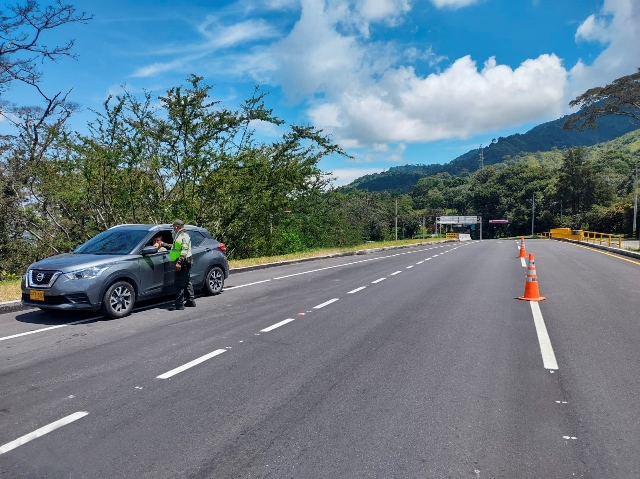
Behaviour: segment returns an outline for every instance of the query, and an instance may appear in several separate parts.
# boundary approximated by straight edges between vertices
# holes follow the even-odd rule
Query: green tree
[[[640,122],[640,67],[637,72],[619,78],[604,87],[591,88],[570,102],[569,106],[581,108],[578,113],[566,119],[563,125],[563,129],[598,129],[597,119],[610,115],[620,115],[629,117]]]
[[[576,149],[569,149],[563,158],[563,164],[559,171],[558,182],[558,191],[559,197],[568,208],[570,214],[575,215],[587,210],[593,204],[594,196],[593,186],[594,180],[594,175],[591,166],[587,161],[583,149],[578,148]]]
[[[0,138],[0,182],[3,192],[0,208],[3,214],[0,223],[0,253],[3,257],[12,259],[3,263],[3,267],[19,274],[30,258],[36,258],[59,251],[58,237],[63,238],[63,245],[72,240],[65,224],[59,221],[57,205],[49,203],[39,187],[51,170],[47,162],[57,154],[60,143],[67,133],[66,122],[78,106],[67,100],[70,90],[65,93],[47,93],[42,86],[43,77],[38,68],[39,63],[75,57],[72,52],[73,40],[59,46],[48,47],[43,41],[49,31],[73,23],[86,23],[91,17],[85,13],[77,14],[74,6],[57,3],[42,9],[35,0],[28,0],[5,8],[0,17],[0,114],[14,130]],[[33,98],[41,100],[38,106],[20,105],[6,100],[1,96],[15,81],[31,87]]]

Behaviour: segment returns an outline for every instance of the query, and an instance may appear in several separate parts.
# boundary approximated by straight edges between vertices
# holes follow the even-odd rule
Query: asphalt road
[[[526,273],[515,242],[494,240],[429,246],[303,263],[231,275],[221,296],[198,298],[198,308],[169,313],[166,304],[155,303],[119,320],[68,315],[53,315],[34,310],[0,314],[0,478],[485,478],[640,478],[640,261],[550,240],[527,240],[527,253],[534,253],[539,290],[547,299],[539,303],[515,299],[523,294]]]

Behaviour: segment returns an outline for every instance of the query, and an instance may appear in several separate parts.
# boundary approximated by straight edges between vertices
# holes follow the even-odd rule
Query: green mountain
[[[548,151],[554,148],[561,149],[582,146],[590,146],[612,140],[640,128],[640,123],[627,117],[613,115],[599,119],[597,131],[588,130],[581,132],[573,130],[562,130],[562,125],[567,117],[562,118],[536,126],[524,134],[517,134],[500,138],[483,148],[483,162],[485,166],[499,163],[514,156],[529,152]],[[408,165],[393,167],[384,172],[363,176],[340,189],[359,189],[371,191],[387,191],[397,193],[410,193],[414,185],[420,178],[446,172],[454,176],[476,171],[479,167],[480,148],[469,151],[445,164],[419,165]]]

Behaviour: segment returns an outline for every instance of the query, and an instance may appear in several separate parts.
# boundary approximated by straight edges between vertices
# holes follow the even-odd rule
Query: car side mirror
[[[141,251],[141,253],[143,256],[157,253],[159,251],[158,250],[155,246],[151,245],[147,245],[149,246],[144,246]]]

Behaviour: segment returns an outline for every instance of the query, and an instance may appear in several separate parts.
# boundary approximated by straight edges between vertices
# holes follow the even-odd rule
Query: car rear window
[[[128,254],[148,235],[148,231],[141,230],[121,229],[115,229],[113,230],[108,230],[96,236],[79,247],[73,252],[77,254]]]
[[[188,233],[191,239],[191,243],[192,247],[196,247],[200,245],[205,239],[205,238],[200,232],[196,231],[188,231]]]

